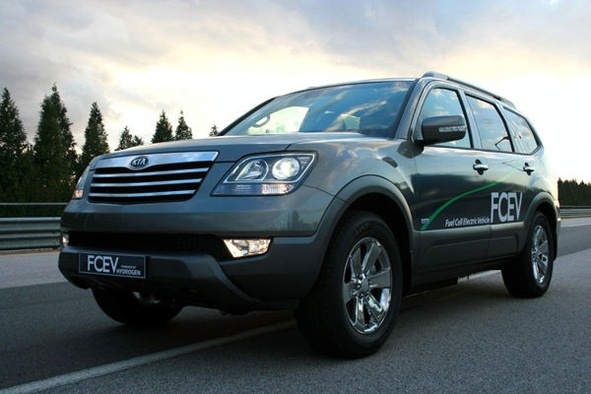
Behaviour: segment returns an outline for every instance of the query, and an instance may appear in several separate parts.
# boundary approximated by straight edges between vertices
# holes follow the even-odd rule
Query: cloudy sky
[[[471,82],[510,98],[533,122],[553,158],[558,176],[591,182],[591,123],[585,123],[591,102],[591,2],[584,0],[459,0],[439,1],[417,0],[174,0],[1,0],[0,5],[0,89],[7,86],[18,108],[31,142],[36,132],[41,102],[56,84],[73,123],[72,131],[79,146],[84,143],[83,136],[93,101],[99,104],[112,149],[117,146],[119,135],[125,126],[149,143],[160,113],[164,110],[175,128],[181,110],[195,137],[206,136],[214,123],[219,129],[266,98],[309,86],[360,79],[419,75],[433,69]]]

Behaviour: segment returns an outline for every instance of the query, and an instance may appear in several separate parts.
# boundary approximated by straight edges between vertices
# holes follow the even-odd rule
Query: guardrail
[[[0,250],[38,249],[43,248],[55,248],[59,247],[60,229],[60,217],[16,217],[14,218],[0,218]],[[561,207],[561,216],[565,219],[570,218],[591,217],[591,207]],[[64,204],[47,204],[50,205],[66,205]],[[24,204],[13,204],[22,206]]]
[[[563,206],[565,207],[561,207],[561,217],[564,219],[572,218],[589,217],[591,216],[591,207],[581,206],[582,207],[567,206]]]
[[[55,248],[59,247],[60,228],[60,217],[40,217],[38,218],[0,218],[0,250],[32,249],[47,248]]]
[[[1,216],[10,216],[15,215],[21,217],[0,217],[0,250],[38,249],[45,248],[55,248],[59,247],[60,232],[60,217],[54,215],[60,215],[67,203],[0,203],[0,207],[2,210]]]

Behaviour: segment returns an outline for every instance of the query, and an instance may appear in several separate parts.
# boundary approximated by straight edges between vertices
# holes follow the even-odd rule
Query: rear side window
[[[512,144],[508,133],[504,123],[499,113],[494,105],[488,102],[471,96],[467,96],[470,109],[472,111],[481,140],[482,146],[484,150],[508,152],[513,152]]]
[[[531,127],[525,118],[511,111],[506,111],[506,117],[512,130],[512,134],[516,149],[520,153],[529,154],[535,151],[538,147],[538,143]]]

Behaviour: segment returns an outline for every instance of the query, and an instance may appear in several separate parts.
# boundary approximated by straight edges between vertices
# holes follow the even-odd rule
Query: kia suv
[[[303,90],[270,99],[245,114],[214,137],[138,147],[96,157],[85,171],[61,220],[62,244],[58,268],[73,285],[91,290],[100,308],[115,321],[136,326],[164,324],[186,306],[205,306],[233,314],[257,310],[292,309],[303,336],[318,351],[342,357],[362,357],[377,351],[392,331],[402,298],[414,292],[455,283],[461,277],[487,270],[500,270],[508,292],[517,297],[539,297],[547,291],[551,280],[560,224],[557,184],[540,139],[529,120],[507,99],[475,86],[432,71],[418,78],[398,78],[346,83]]]

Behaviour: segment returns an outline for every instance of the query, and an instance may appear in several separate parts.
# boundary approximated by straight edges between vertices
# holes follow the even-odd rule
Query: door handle
[[[526,162],[524,165],[523,170],[524,171],[529,175],[531,175],[531,173],[535,171],[535,167],[534,166],[530,166],[529,163]]]
[[[480,160],[476,160],[475,164],[473,165],[473,169],[479,173],[481,175],[485,172],[483,171],[487,171],[489,168],[487,164],[483,164]]]

